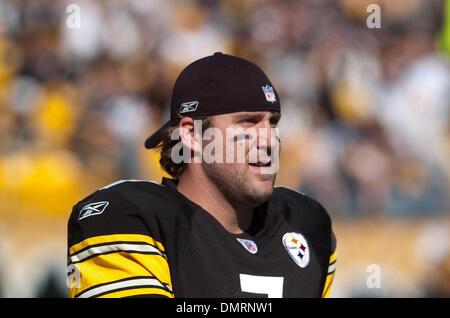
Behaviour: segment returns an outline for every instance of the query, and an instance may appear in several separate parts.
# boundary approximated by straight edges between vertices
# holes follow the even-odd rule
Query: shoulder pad
[[[273,196],[278,205],[282,205],[286,206],[288,211],[296,213],[301,213],[305,215],[309,215],[313,218],[318,220],[319,219],[325,220],[327,222],[331,221],[328,213],[324,207],[316,200],[309,196],[304,193],[291,189],[284,187],[280,186],[274,188],[274,192]]]

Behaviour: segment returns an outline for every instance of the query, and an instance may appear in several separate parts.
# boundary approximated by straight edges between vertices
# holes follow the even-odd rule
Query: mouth
[[[269,167],[271,166],[271,162],[270,160],[266,163],[261,162],[263,161],[259,161],[255,163],[249,163],[250,166],[257,167]]]

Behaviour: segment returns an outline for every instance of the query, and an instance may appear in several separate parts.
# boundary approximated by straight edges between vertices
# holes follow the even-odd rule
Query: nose
[[[279,133],[278,128],[272,127],[269,120],[262,122],[259,126],[257,130],[257,143],[256,145],[259,150],[265,150],[270,157],[273,148],[278,147],[279,143]]]

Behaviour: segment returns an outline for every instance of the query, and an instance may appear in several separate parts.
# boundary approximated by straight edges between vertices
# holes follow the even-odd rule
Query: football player
[[[100,189],[75,205],[68,224],[69,296],[74,297],[214,297],[328,297],[334,275],[336,258],[336,242],[328,213],[317,201],[303,194],[284,187],[274,187],[280,144],[277,127],[281,114],[279,95],[265,73],[254,63],[241,58],[220,53],[190,63],[180,74],[173,88],[170,120],[146,140],[145,147],[161,149],[161,165],[173,178],[163,178],[161,183],[135,180],[119,181]]]

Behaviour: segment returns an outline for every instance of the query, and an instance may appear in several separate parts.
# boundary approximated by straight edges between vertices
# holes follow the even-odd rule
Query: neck
[[[249,227],[251,223],[253,214],[253,207],[239,206],[229,201],[213,182],[205,175],[201,169],[195,169],[189,168],[184,171],[180,178],[176,189],[187,198],[201,207],[209,213],[229,232],[235,234],[239,234],[245,232]]]

